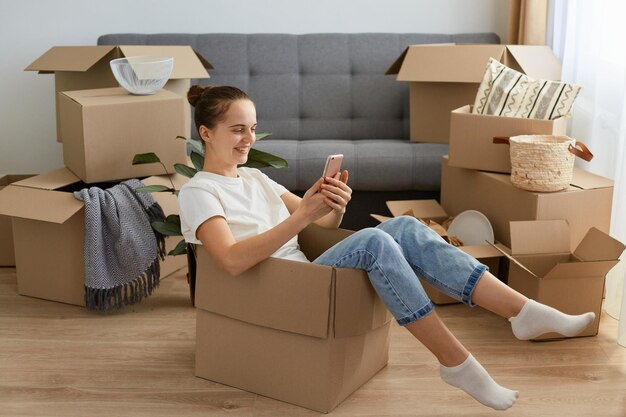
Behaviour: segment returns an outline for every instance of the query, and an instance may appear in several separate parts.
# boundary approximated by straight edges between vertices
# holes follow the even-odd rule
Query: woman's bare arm
[[[321,179],[308,190],[298,206],[290,216],[272,229],[258,235],[239,241],[235,240],[229,227],[224,218],[220,216],[213,217],[204,222],[196,231],[196,236],[202,243],[204,247],[219,266],[231,275],[239,275],[267,258],[308,225],[329,213],[332,209],[326,203],[322,194],[316,192],[321,184]]]

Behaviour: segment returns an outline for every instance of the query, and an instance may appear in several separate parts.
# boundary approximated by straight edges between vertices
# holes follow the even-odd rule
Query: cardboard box
[[[400,200],[398,201],[387,201],[386,204],[393,216],[396,217],[407,214],[417,218],[431,220],[441,224],[450,217],[436,200]],[[495,276],[499,276],[500,272],[500,261],[502,258],[502,253],[490,245],[485,243],[484,245],[471,245],[459,247],[459,249],[480,261],[482,263],[489,267],[490,272]],[[429,298],[436,304],[445,304],[458,303],[459,301],[441,292],[427,282],[420,278],[420,280]],[[375,214],[371,214],[372,217],[382,222],[390,219],[390,217]]]
[[[6,267],[15,266],[15,261],[12,226],[10,217],[4,216],[0,216],[0,267]],[[27,178],[33,175],[0,175],[0,190],[13,183]]]
[[[146,164],[133,166],[132,161],[135,154],[153,152],[159,156],[166,167],[171,167],[175,163],[187,163],[186,142],[175,137],[184,134],[186,124],[184,120],[181,102],[185,100],[180,96],[164,89],[153,95],[143,96],[131,95],[121,88],[68,91],[59,94],[59,115],[64,132],[63,153],[65,166],[86,183],[103,182],[162,174],[164,168],[159,164]]]
[[[568,314],[576,315],[591,311],[596,314],[596,319],[578,336],[592,336],[597,334],[601,312],[605,276],[619,261],[619,257],[626,246],[595,228],[590,228],[572,253],[570,247],[569,224],[563,220],[549,220],[545,221],[528,221],[510,222],[511,238],[511,258],[508,281],[509,286],[530,298],[558,309]],[[556,333],[549,333],[540,336],[535,340],[564,337]]]
[[[563,117],[553,120],[547,120],[472,114],[470,105],[466,105],[452,111],[450,121],[449,160],[449,166],[505,173],[511,173],[510,154],[509,146],[501,144],[493,144],[493,138],[497,136],[509,137],[519,135],[533,134],[556,135],[566,135],[567,119]]]
[[[409,81],[410,140],[418,142],[448,143],[451,111],[468,103],[473,103],[489,58],[493,57],[508,66],[534,78],[556,80],[561,78],[561,65],[548,46],[510,45],[488,45],[425,44],[408,46],[404,51],[387,70],[386,74],[397,74],[397,81]]]
[[[99,46],[56,46],[51,48],[27,67],[25,71],[36,71],[40,73],[53,73],[55,77],[55,96],[57,112],[57,141],[62,141],[58,93],[64,91],[117,87],[118,85],[109,66],[109,62],[114,59],[131,56],[174,56],[174,66],[169,80],[164,88],[185,97],[190,85],[190,79],[209,78],[208,69],[214,69],[208,61],[189,46],[178,45],[174,46],[137,45],[121,46],[101,45]],[[191,115],[189,106],[186,99],[183,108],[186,127],[182,135],[189,138],[191,131]]]
[[[215,265],[202,247],[197,247],[198,265],[196,284],[197,329],[196,338],[196,376],[322,412],[329,412],[387,364],[391,317],[371,285],[365,271],[354,269],[336,269],[332,267],[275,258],[269,258],[239,276],[230,276]],[[312,225],[299,234],[300,247],[310,259],[316,258],[327,248],[349,235],[350,231],[325,229]]]
[[[613,189],[613,181],[575,167],[570,187],[562,191],[550,193],[532,192],[517,188],[510,182],[510,175],[459,168],[449,166],[447,155],[442,158],[441,204],[450,215],[457,215],[463,211],[472,209],[480,211],[488,217],[493,227],[496,240],[510,247],[510,235],[509,222],[528,220],[553,220],[566,219],[570,225],[571,248],[573,250],[592,226],[608,234],[610,225]]]
[[[75,175],[65,167],[51,172],[16,182],[0,191],[0,214],[12,217],[15,251],[18,294],[77,305],[84,306],[84,236],[85,230],[84,203],[74,198],[72,192],[86,187]],[[187,265],[185,256],[174,257],[169,256],[161,265],[161,278]],[[165,195],[154,194],[156,200],[164,204],[165,213],[177,210],[177,204],[173,204]],[[178,189],[187,179],[179,175],[172,175]],[[170,251],[179,241],[175,238],[167,238],[167,246]]]

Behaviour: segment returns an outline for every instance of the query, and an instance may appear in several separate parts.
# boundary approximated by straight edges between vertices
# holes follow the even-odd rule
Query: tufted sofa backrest
[[[297,35],[289,34],[113,34],[100,36],[98,44],[190,45],[216,68],[210,71],[210,79],[192,81],[201,84],[226,84],[238,86],[247,92],[256,103],[260,131],[272,132],[272,139],[310,140],[315,139],[408,139],[408,84],[395,81],[395,76],[386,76],[385,71],[408,45],[431,43],[499,43],[499,37],[492,33],[466,34],[413,34],[367,33],[343,34],[338,33]]]

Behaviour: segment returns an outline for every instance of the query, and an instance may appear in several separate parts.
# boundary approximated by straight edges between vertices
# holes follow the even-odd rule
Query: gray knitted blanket
[[[152,221],[166,219],[162,209],[149,193],[138,193],[133,190],[144,185],[138,180],[132,179],[105,190],[95,187],[86,188],[74,193],[74,197],[85,202],[85,231],[84,248],[85,280],[85,302],[88,309],[106,312],[112,309],[139,302],[150,294],[159,285],[160,271],[159,258],[164,260],[165,252],[164,236],[154,231],[151,226]]]

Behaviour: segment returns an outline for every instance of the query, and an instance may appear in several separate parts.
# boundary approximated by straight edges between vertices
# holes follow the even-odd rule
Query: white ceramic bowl
[[[135,56],[121,58],[110,61],[110,65],[113,73],[120,86],[127,90],[129,93],[137,95],[149,95],[154,94],[160,90],[168,80],[173,68],[173,57]]]

